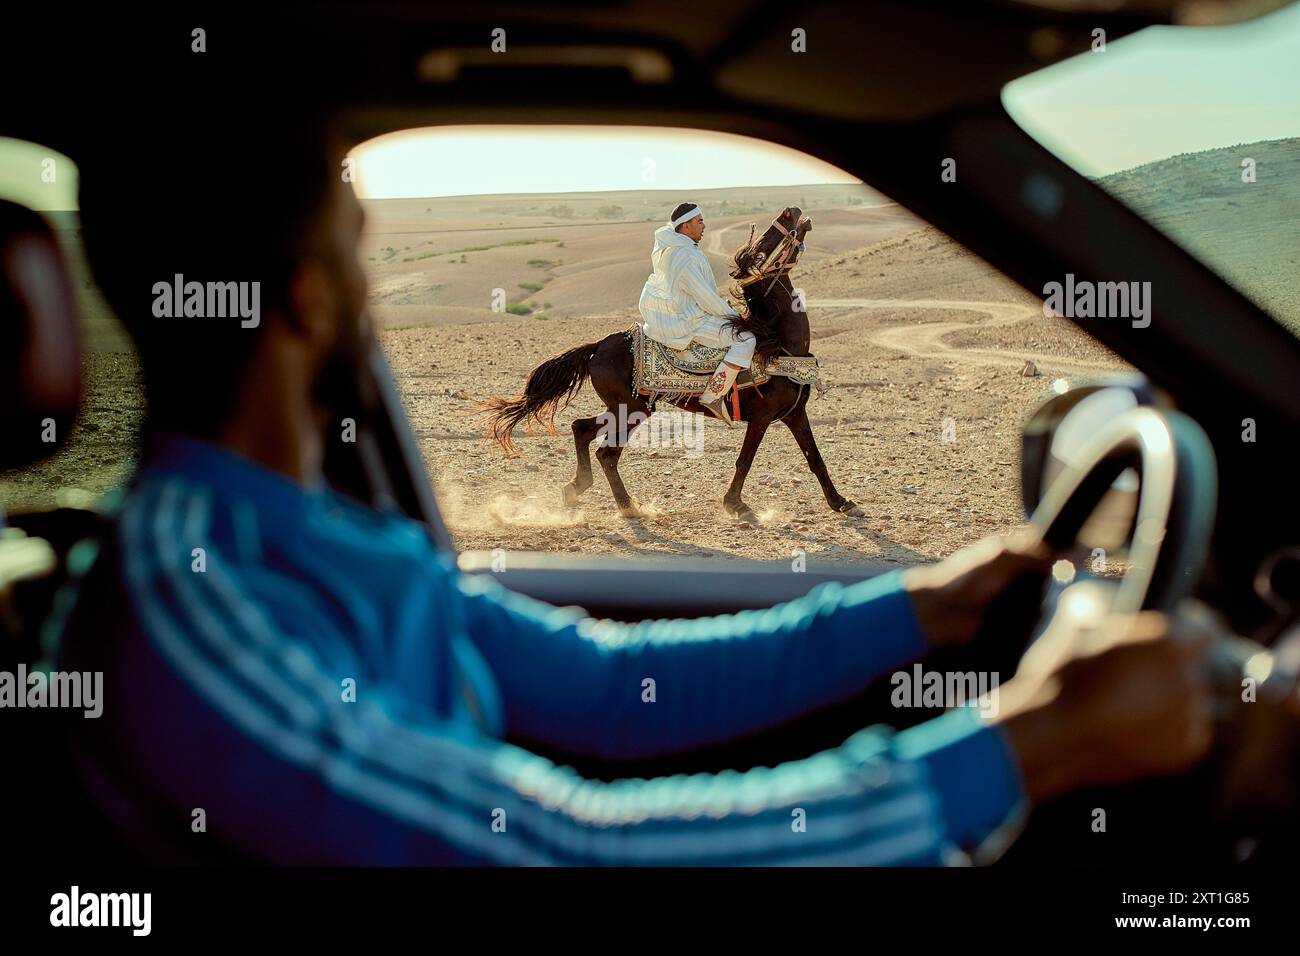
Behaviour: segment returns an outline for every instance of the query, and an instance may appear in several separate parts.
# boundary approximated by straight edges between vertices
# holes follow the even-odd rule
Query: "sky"
[[[1195,28],[1154,27],[1107,44],[1105,52],[1088,52],[1012,82],[1004,89],[1003,104],[1018,124],[1068,164],[1088,176],[1098,176],[1178,154],[1263,140],[1300,136],[1300,4],[1295,4],[1260,19],[1227,27]]]
[[[651,127],[532,126],[453,126],[399,132],[369,141],[353,150],[357,170],[356,189],[361,198],[425,197],[506,193],[538,193],[657,189],[692,190],[713,188],[861,182],[858,178],[800,151],[744,136],[720,132]]]

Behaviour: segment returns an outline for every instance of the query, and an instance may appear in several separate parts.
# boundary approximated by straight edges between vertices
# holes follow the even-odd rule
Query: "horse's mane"
[[[736,331],[750,331],[757,339],[755,358],[767,361],[779,355],[782,348],[779,335],[781,315],[767,292],[787,285],[788,277],[783,273],[774,285],[770,279],[761,279],[748,275],[753,243],[752,239],[731,258],[733,267],[729,274],[735,277],[729,289],[730,299],[741,304],[739,310],[741,317],[726,324]]]

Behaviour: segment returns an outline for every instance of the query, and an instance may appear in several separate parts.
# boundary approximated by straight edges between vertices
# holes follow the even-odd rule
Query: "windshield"
[[[1087,175],[1227,280],[1290,330],[1300,336],[1300,8],[1293,5],[1264,18],[1224,28],[1153,27],[1112,43],[1094,34],[1093,50],[1007,84],[1002,101],[1012,118],[1035,139],[1082,174]]]

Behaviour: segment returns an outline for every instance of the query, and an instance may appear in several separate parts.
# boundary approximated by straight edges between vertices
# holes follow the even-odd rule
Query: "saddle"
[[[640,324],[634,324],[627,331],[633,356],[632,388],[635,394],[648,396],[691,397],[701,395],[728,349],[709,347],[693,342],[684,349],[674,349],[648,338]],[[774,374],[788,377],[797,384],[817,387],[819,395],[824,391],[815,356],[779,356],[764,364],[755,361],[738,375],[732,392],[733,402],[739,390],[759,386],[768,382]]]
[[[676,397],[688,397],[701,395],[726,352],[726,348],[709,347],[693,342],[684,349],[674,349],[647,337],[640,325],[636,324],[628,329],[634,361],[632,386],[635,393],[642,395],[664,395]],[[740,372],[734,386],[735,391],[765,383],[770,377],[764,368],[752,362],[750,367]]]

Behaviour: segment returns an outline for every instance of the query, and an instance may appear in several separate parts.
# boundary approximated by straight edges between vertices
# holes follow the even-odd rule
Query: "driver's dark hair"
[[[173,125],[152,122],[79,159],[81,220],[87,258],[102,293],[136,345],[148,398],[148,426],[209,437],[225,420],[242,385],[250,359],[275,311],[286,302],[290,278],[321,228],[338,168],[332,155],[334,141],[320,112],[255,108],[244,104],[208,104],[201,125],[189,113]],[[153,315],[154,283],[171,282],[178,273],[188,282],[260,282],[260,325],[244,328],[239,318],[158,318]]]
[[[698,203],[690,202],[684,202],[675,207],[670,215],[669,220],[671,222],[691,208],[695,207]],[[680,231],[682,223],[675,227],[675,231]]]

